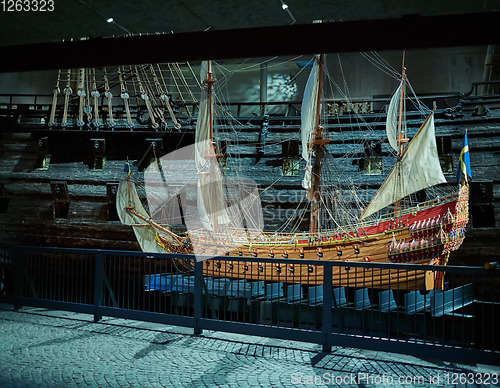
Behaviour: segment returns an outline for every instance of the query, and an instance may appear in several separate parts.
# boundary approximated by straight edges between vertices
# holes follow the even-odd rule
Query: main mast
[[[213,142],[213,107],[212,102],[213,84],[216,80],[212,77],[211,62],[212,61],[208,61],[207,64],[208,68],[207,73],[207,78],[203,81],[207,86],[207,94],[209,110],[209,133],[210,141]]]
[[[329,143],[330,139],[323,139],[322,135],[323,127],[319,125],[321,109],[322,83],[324,60],[324,54],[321,54],[319,60],[318,95],[317,93],[316,107],[315,128],[316,130],[314,138],[312,142],[312,147],[315,155],[314,164],[312,168],[312,177],[313,183],[312,187],[313,193],[311,213],[310,233],[317,233],[319,229],[320,216],[319,211],[321,198],[320,197],[320,180],[321,170],[322,148],[325,145]]]
[[[213,231],[215,235],[218,229],[217,210],[217,183],[215,177],[215,172],[217,160],[218,154],[217,156],[215,144],[213,140],[213,103],[212,99],[213,95],[213,85],[216,80],[212,77],[211,60],[206,63],[208,67],[207,72],[207,78],[202,81],[207,85],[207,93],[209,117],[209,138],[211,147],[209,151],[209,155],[207,155],[210,159],[210,173],[213,180],[213,206],[212,213]]]

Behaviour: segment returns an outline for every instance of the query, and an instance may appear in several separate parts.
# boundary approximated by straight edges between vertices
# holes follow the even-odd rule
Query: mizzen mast
[[[404,64],[405,58],[405,53],[403,50],[402,73],[401,88],[401,92],[399,108],[399,113],[397,134],[398,156],[397,164],[399,163],[403,154],[403,145],[408,143],[409,139],[404,136],[402,129],[403,108],[404,104],[405,85],[406,77],[406,69]],[[396,216],[399,206],[399,201],[394,202],[394,215]],[[405,182],[400,182],[401,186]]]
[[[407,143],[410,139],[402,137],[405,135],[401,132],[402,127],[402,119],[403,113],[404,97],[405,89],[406,73],[406,69],[404,65],[404,58],[405,54],[403,51],[402,77],[402,83],[400,100],[399,113],[397,138],[397,142],[399,147],[398,159],[400,159],[403,153],[403,144]]]

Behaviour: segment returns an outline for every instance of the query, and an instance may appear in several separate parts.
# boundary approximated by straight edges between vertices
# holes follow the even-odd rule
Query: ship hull
[[[421,289],[443,289],[444,277],[442,272],[425,269],[412,271],[349,267],[349,262],[394,263],[403,263],[425,265],[446,265],[450,252],[459,248],[464,237],[465,227],[468,221],[468,186],[460,188],[458,194],[439,201],[433,201],[408,210],[394,218],[347,227],[342,231],[326,231],[316,235],[301,234],[279,235],[268,233],[250,243],[237,248],[227,248],[228,256],[284,258],[278,263],[269,263],[217,260],[206,260],[204,267],[204,275],[208,276],[302,284],[318,285],[323,283],[323,266],[314,266],[291,264],[287,263],[287,259],[322,260],[341,262],[346,265],[333,266],[333,282],[336,286],[410,290]],[[210,237],[194,236],[194,245],[196,253],[208,255],[220,251],[222,241],[212,245]]]

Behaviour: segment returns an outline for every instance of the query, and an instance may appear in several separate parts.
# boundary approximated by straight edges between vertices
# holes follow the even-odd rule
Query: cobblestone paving
[[[453,384],[452,373],[457,373],[456,379],[469,373],[500,373],[500,368],[484,365],[469,366],[427,361],[411,357],[386,353],[343,348],[334,349],[332,353],[321,353],[318,345],[206,331],[200,336],[190,335],[191,330],[177,327],[116,319],[105,318],[99,323],[93,323],[91,315],[27,308],[15,312],[8,305],[0,305],[0,387],[65,387],[86,386],[109,387],[305,387],[371,387],[479,386],[476,379],[475,384]],[[499,382],[490,380],[488,386],[500,386]],[[429,376],[433,376],[435,380],[430,384]]]

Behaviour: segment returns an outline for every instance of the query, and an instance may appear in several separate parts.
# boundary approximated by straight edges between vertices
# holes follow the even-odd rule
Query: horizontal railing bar
[[[296,328],[271,326],[256,324],[223,321],[219,321],[202,318],[201,320],[202,328],[208,330],[221,331],[239,334],[261,336],[303,342],[312,342],[321,343],[324,339],[324,334],[320,331],[315,331]]]
[[[365,338],[360,336],[332,333],[331,336],[333,342],[331,346],[356,347],[371,350],[389,352],[403,354],[410,354],[416,356],[435,358],[437,353],[441,359],[452,360],[456,362],[471,363],[475,363],[479,360],[488,359],[488,365],[500,365],[500,353],[485,350],[469,349],[461,347],[447,346],[429,342],[417,342],[413,343],[407,340],[401,340],[369,337]]]
[[[21,93],[11,93],[13,94],[0,93],[0,97],[11,97],[9,96],[16,97],[53,97],[53,94],[39,94]]]
[[[130,310],[128,309],[99,306],[99,312],[104,316],[127,319],[137,320],[156,323],[169,324],[177,326],[182,326],[192,328],[194,327],[194,318],[190,316],[185,316],[162,313],[150,312],[139,310]]]
[[[359,261],[319,260],[293,259],[244,256],[212,256],[185,254],[153,253],[134,251],[93,250],[92,249],[74,248],[38,247],[23,247],[4,245],[0,245],[0,248],[22,250],[53,252],[66,252],[90,254],[107,254],[115,256],[162,258],[167,259],[179,259],[192,260],[197,258],[197,261],[213,260],[264,263],[284,263],[298,265],[310,265],[330,267],[374,268],[417,271],[439,271],[470,274],[480,274],[489,272],[484,267],[441,265],[432,265],[370,262]],[[317,244],[318,248],[323,245]]]
[[[44,299],[39,299],[24,297],[20,297],[8,295],[0,295],[0,299],[2,303],[13,304],[19,304],[25,306],[40,308],[45,308],[55,310],[69,311],[74,312],[92,314],[94,313],[94,308],[93,304],[84,304],[61,301],[57,301]]]
[[[253,101],[230,101],[217,103],[218,105],[227,106],[255,106],[278,105],[301,105],[303,101],[299,100],[294,101],[271,101],[267,102]],[[374,102],[390,102],[389,95],[385,99],[384,97],[372,98],[356,98],[351,100],[347,100],[336,98],[326,98],[325,103],[338,103],[336,102],[347,103]],[[52,98],[54,94],[41,94],[19,93],[8,94],[6,93],[0,93],[0,97],[14,97],[47,98]],[[428,95],[423,95],[417,96],[420,100],[448,98],[451,97],[460,97],[459,93],[440,93],[442,94]],[[471,85],[493,84],[499,81],[491,81],[489,82],[472,82]],[[189,105],[198,104],[200,102],[189,100],[187,100],[182,102]],[[128,93],[131,98],[140,96],[140,94]],[[79,97],[77,93],[70,94],[70,98],[74,98]],[[415,98],[406,96],[404,100],[415,100]],[[58,96],[64,99],[64,94],[60,93]],[[101,96],[102,99],[105,96]]]

